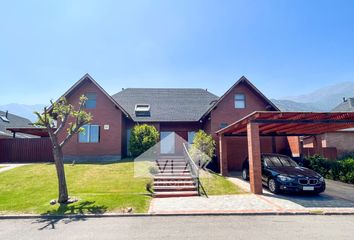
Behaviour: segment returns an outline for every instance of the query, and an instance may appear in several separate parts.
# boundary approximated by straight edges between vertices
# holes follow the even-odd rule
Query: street
[[[176,216],[168,216],[164,217],[116,217],[94,218],[54,219],[20,219],[0,220],[0,239],[4,239],[8,240],[15,239],[86,239],[163,239],[269,239],[322,239],[352,239],[354,232],[354,216]]]

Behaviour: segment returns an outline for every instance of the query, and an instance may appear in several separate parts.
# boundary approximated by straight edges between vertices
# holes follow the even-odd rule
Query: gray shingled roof
[[[203,115],[212,105],[218,98],[217,96],[203,89],[182,89],[184,88],[177,89],[147,88],[127,88],[112,96],[115,101],[127,111],[134,121],[142,122],[185,121],[198,121]],[[150,117],[137,117],[135,113],[135,104],[150,104]]]
[[[345,101],[344,101],[337,106],[333,109],[332,108],[332,112],[354,112],[354,98],[349,98]]]
[[[8,113],[7,120],[8,118],[9,122],[4,122],[1,118],[0,121],[0,135],[3,135],[8,137],[12,137],[12,133],[10,131],[6,130],[6,128],[17,127],[32,127],[31,122],[30,120],[10,113]],[[16,133],[16,137],[22,138],[26,138],[31,136],[30,135],[18,133]],[[0,112],[0,116],[5,116],[6,114],[5,112],[1,111]]]

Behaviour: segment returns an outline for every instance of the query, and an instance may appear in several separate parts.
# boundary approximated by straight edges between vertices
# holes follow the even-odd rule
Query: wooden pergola
[[[16,133],[20,133],[33,135],[41,137],[49,137],[49,135],[46,128],[32,127],[10,127],[12,128],[7,128],[7,130],[12,132],[13,136],[14,139],[16,135]]]
[[[219,137],[219,157],[221,173],[223,175],[227,175],[228,170],[227,151],[227,146],[225,143],[225,137],[232,136],[247,136],[249,164],[249,171],[251,192],[258,194],[262,193],[261,159],[260,142],[260,136],[297,136],[316,135],[328,132],[354,127],[354,112],[288,112],[266,111],[256,111],[220,130],[216,132]]]

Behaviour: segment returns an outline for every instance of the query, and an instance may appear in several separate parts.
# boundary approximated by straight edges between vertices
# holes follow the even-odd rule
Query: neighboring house
[[[119,159],[128,155],[128,146],[131,128],[136,124],[145,123],[154,125],[160,133],[161,139],[171,134],[176,134],[191,143],[195,132],[202,129],[213,136],[218,146],[218,139],[215,132],[255,111],[279,111],[277,107],[267,98],[246,78],[242,77],[220,98],[204,89],[174,88],[169,89],[155,88],[131,88],[125,89],[111,96],[87,73],[64,94],[70,103],[77,106],[80,96],[84,94],[88,99],[86,103],[85,111],[89,112],[94,116],[91,124],[85,126],[85,133],[80,133],[77,137],[73,137],[63,150],[66,158],[102,158]],[[245,137],[233,137],[226,140],[229,147],[228,157],[229,161],[229,170],[239,170],[243,161],[247,155],[247,141]],[[262,142],[262,152],[290,152],[286,137],[263,137]],[[180,154],[181,146],[177,146],[177,142],[173,140],[166,143],[172,146],[168,147],[161,146],[161,154]]]
[[[29,138],[34,136],[26,134],[20,133],[16,133],[15,135],[10,131],[6,129],[10,128],[23,128],[32,127],[31,125],[31,121],[28,119],[12,114],[7,111],[6,112],[0,111],[0,139],[7,138],[14,138],[12,137],[21,138]]]
[[[327,151],[331,151],[333,153],[328,154],[328,158],[335,158],[349,152],[354,152],[354,128],[348,128],[350,129],[345,129],[338,131],[325,133],[317,136],[309,137],[303,137],[303,146],[305,149],[309,148],[318,149],[316,153],[321,154],[321,149],[327,149]],[[332,112],[354,112],[354,98],[343,98],[343,102],[341,103],[332,110]],[[316,145],[320,145],[319,147]]]

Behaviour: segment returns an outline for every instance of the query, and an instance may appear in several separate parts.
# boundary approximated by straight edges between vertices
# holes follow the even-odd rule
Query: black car
[[[321,175],[310,169],[303,167],[299,166],[296,162],[289,157],[284,155],[276,154],[261,154],[262,170],[262,179],[263,185],[267,186],[271,193],[277,193],[281,191],[286,192],[305,192],[320,193],[325,191],[326,185],[324,179]],[[243,164],[242,173],[242,177],[245,181],[249,179],[249,164],[247,158]]]

